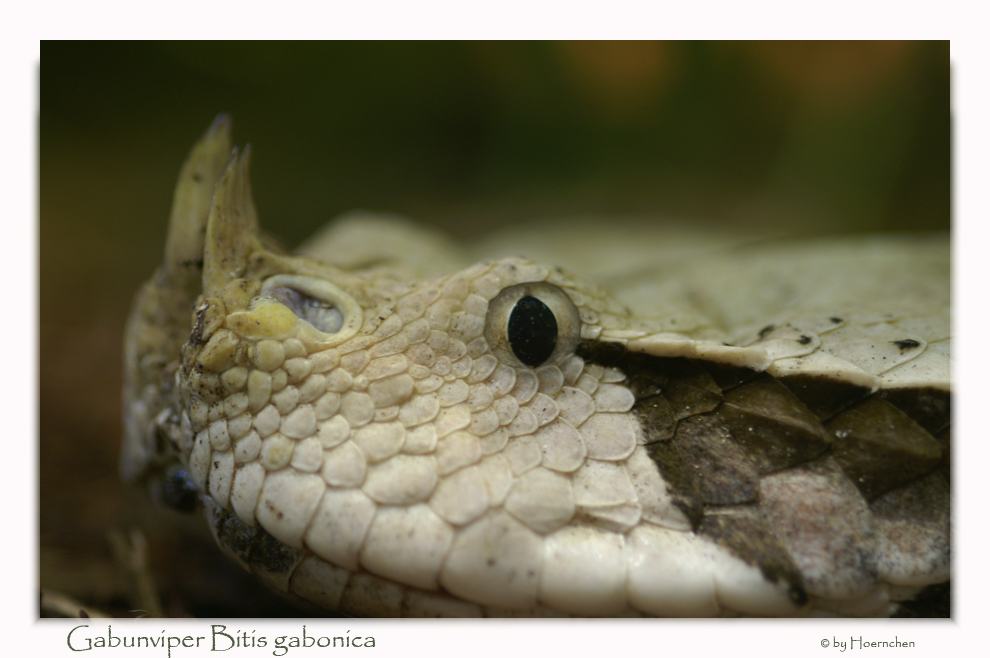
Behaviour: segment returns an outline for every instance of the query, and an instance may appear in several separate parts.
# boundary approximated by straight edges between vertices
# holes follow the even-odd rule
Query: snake
[[[610,263],[596,257],[617,234],[606,224],[580,243],[565,268],[561,254],[577,243],[575,224],[555,227],[523,255],[478,258],[437,233],[391,216],[357,214],[332,224],[291,254],[260,230],[248,176],[251,150],[232,147],[230,119],[223,116],[200,138],[183,166],[176,187],[162,264],[137,295],[125,332],[122,475],[176,510],[201,511],[218,545],[230,558],[276,590],[346,615],[393,617],[617,616],[730,617],[948,615],[950,571],[949,254],[945,236],[884,236],[773,242],[700,253],[715,236],[701,235],[690,250],[637,234]]]

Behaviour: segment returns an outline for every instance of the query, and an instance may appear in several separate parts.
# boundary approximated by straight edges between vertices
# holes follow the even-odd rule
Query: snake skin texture
[[[176,508],[203,508],[216,540],[231,557],[275,588],[344,614],[382,616],[759,616],[948,614],[950,477],[948,255],[944,240],[860,241],[731,253],[716,263],[692,262],[673,277],[603,274],[623,295],[541,258],[504,257],[463,265],[446,241],[395,219],[367,218],[337,223],[292,256],[270,245],[259,229],[248,181],[249,152],[231,151],[228,120],[221,118],[198,143],[179,177],[163,265],[138,295],[126,335],[124,478],[148,483],[157,497]],[[781,275],[814,270],[816,258],[837,277]]]

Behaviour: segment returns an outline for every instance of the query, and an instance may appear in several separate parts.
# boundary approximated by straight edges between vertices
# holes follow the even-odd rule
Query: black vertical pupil
[[[527,366],[535,367],[545,362],[551,355],[556,347],[558,332],[558,326],[553,312],[540,300],[530,295],[518,300],[509,317],[507,329],[508,343],[516,357]]]

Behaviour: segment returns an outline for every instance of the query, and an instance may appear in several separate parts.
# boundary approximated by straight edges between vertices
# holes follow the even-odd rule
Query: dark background
[[[233,117],[235,143],[253,144],[252,183],[262,225],[291,247],[340,212],[360,208],[399,212],[463,236],[547,216],[697,218],[758,231],[772,226],[797,235],[884,230],[948,230],[950,221],[949,46],[947,42],[786,42],[704,43],[614,42],[76,43],[44,42],[40,73],[40,584],[120,615],[138,606],[129,579],[110,549],[109,532],[141,525],[148,534],[154,568],[168,614],[232,614],[243,611],[220,594],[210,556],[196,558],[185,543],[139,522],[148,514],[139,497],[116,482],[116,459],[120,438],[120,349],[123,325],[132,295],[160,259],[174,180],[189,148],[220,111]],[[249,608],[244,614],[278,614],[277,610]]]

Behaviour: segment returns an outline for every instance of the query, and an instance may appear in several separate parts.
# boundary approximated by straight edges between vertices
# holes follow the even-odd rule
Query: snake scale
[[[162,266],[139,293],[126,331],[123,476],[148,483],[157,497],[173,507],[204,510],[216,540],[226,553],[272,587],[345,614],[379,616],[755,616],[949,614],[949,358],[948,249],[944,238],[856,239],[731,251],[716,259],[682,259],[682,267],[665,275],[657,247],[640,239],[641,258],[629,252],[623,275],[603,273],[623,299],[588,279],[545,262],[510,256],[462,266],[445,240],[394,219],[359,217],[333,225],[292,255],[261,235],[248,181],[249,152],[231,148],[229,120],[221,117],[195,146],[179,177]]]

